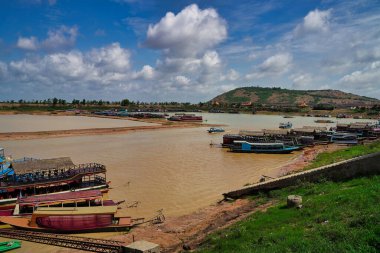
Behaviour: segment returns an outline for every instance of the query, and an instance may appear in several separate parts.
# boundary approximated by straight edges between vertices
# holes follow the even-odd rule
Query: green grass
[[[372,143],[364,145],[359,145],[331,152],[326,152],[318,154],[314,161],[308,166],[304,169],[306,170],[319,167],[337,162],[368,154],[373,153],[380,152],[380,141],[377,141]]]
[[[380,175],[369,178],[361,178],[339,183],[326,182],[315,184],[309,183],[294,187],[290,187],[280,190],[272,191],[266,198],[278,200],[279,204],[269,209],[264,213],[255,213],[246,220],[240,222],[227,229],[210,236],[197,252],[209,253],[214,252],[318,252],[380,252]],[[303,196],[303,205],[302,209],[286,208],[286,198],[290,193]],[[256,196],[254,201],[263,200],[262,196]]]

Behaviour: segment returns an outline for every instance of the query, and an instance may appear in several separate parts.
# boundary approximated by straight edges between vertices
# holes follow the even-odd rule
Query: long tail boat
[[[89,207],[38,207],[33,213],[31,217],[0,217],[0,222],[10,225],[19,229],[43,232],[60,233],[77,233],[88,232],[111,231],[121,231],[126,230],[137,224],[138,219],[135,220],[128,216],[120,216],[117,214],[118,206],[91,206]]]
[[[252,153],[260,153],[281,154],[286,154],[300,149],[299,147],[295,146],[288,146],[283,143],[269,142],[271,143],[252,143],[245,141],[234,141],[234,145],[230,147],[231,152]]]
[[[4,149],[0,148],[0,216],[8,213],[15,208],[17,199],[24,196],[42,196],[75,191],[83,191],[97,189],[108,188],[108,184],[106,180],[106,168],[103,164],[91,163],[76,165],[67,157],[48,159],[40,159],[26,158],[14,160],[4,156]]]

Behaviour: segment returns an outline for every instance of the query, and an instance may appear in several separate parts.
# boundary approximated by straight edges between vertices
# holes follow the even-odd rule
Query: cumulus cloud
[[[139,72],[135,73],[134,77],[135,79],[152,80],[156,76],[156,72],[155,72],[154,68],[148,65],[144,65],[142,69]]]
[[[222,75],[220,79],[222,81],[226,80],[231,81],[235,81],[239,79],[240,78],[240,74],[235,70],[234,69],[230,69],[227,73],[226,75]]]
[[[33,37],[27,38],[23,37],[19,37],[19,38],[17,42],[17,47],[26,50],[36,50],[38,47],[38,42],[36,38],[36,37],[31,36]]]
[[[26,50],[33,50],[42,49],[50,52],[54,51],[58,51],[64,49],[68,49],[72,48],[75,44],[78,33],[78,29],[76,26],[70,27],[62,26],[57,29],[53,29],[49,30],[47,34],[47,38],[41,41],[39,41],[36,37],[32,36],[28,38],[26,37],[19,37],[17,43],[17,47]]]
[[[325,32],[329,30],[331,14],[331,9],[325,11],[321,11],[317,9],[312,11],[311,11],[304,17],[303,22],[296,27],[294,31],[296,35],[301,35],[307,33],[314,33]]]
[[[365,69],[355,71],[342,77],[339,81],[340,84],[346,87],[357,90],[365,89],[368,90],[378,90],[380,77],[380,61],[375,61],[377,62],[373,62],[364,68]]]
[[[106,72],[112,71],[117,72],[122,72],[128,70],[130,67],[130,53],[128,50],[121,48],[119,43],[112,43],[111,45],[98,49],[93,49],[88,55],[89,59],[96,65],[94,66]]]
[[[292,88],[297,89],[305,89],[310,82],[311,82],[312,78],[311,78],[310,74],[296,74],[291,76],[292,82]]]
[[[7,70],[8,75],[6,78],[6,83],[23,83],[37,88],[46,87],[53,89],[60,89],[64,88],[71,89],[78,89],[86,87],[93,90],[94,89],[104,88],[109,86],[121,88],[125,85],[132,87],[128,82],[132,79],[132,74],[129,70],[130,66],[130,54],[128,50],[120,47],[119,43],[114,43],[108,46],[91,50],[90,52],[84,53],[75,50],[67,52],[49,54],[42,57],[31,57],[16,61],[12,61],[6,66],[0,65],[0,76],[2,75],[3,69]]]
[[[41,43],[42,45],[46,50],[53,51],[61,49],[66,49],[71,47],[75,44],[78,33],[78,29],[76,26],[70,27],[65,26],[61,26],[61,27],[55,30],[49,30],[48,33],[48,37]]]
[[[282,74],[288,71],[292,65],[292,61],[293,57],[290,53],[279,53],[268,58],[258,66],[258,67],[253,73],[245,75],[248,80],[257,79],[264,77],[268,75],[277,75]]]
[[[189,57],[202,53],[220,43],[226,38],[227,34],[226,22],[219,16],[215,9],[210,8],[202,10],[198,8],[197,4],[192,4],[184,9],[176,15],[170,11],[156,24],[150,25],[147,32],[147,38],[145,44],[147,46],[154,49],[160,49],[169,55],[177,57]]]

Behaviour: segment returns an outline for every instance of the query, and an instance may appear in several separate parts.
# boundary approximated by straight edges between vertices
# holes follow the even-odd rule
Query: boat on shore
[[[226,131],[222,128],[216,128],[212,127],[206,131],[210,132],[208,133],[217,133],[224,132]]]
[[[202,122],[203,120],[202,116],[196,116],[195,114],[191,114],[179,113],[168,118],[168,120],[173,121],[177,121],[194,122]]]
[[[288,129],[292,128],[292,123],[291,122],[287,122],[285,123],[281,123],[279,124],[279,128],[284,129]]]
[[[230,147],[231,152],[252,153],[260,153],[281,154],[287,154],[300,149],[300,147],[294,146],[288,146],[281,142],[258,143],[252,143],[245,141],[234,141],[234,145]]]
[[[142,219],[133,219],[129,216],[119,216],[117,212],[118,206],[91,206],[89,207],[38,207],[33,213],[31,217],[0,217],[0,222],[10,225],[19,229],[34,231],[56,233],[75,233],[109,231],[125,231],[138,223],[136,222]]]

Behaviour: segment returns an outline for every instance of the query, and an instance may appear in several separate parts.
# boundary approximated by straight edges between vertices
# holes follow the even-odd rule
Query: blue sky
[[[125,98],[137,101],[172,101],[195,102],[206,101],[225,91],[239,87],[248,86],[280,87],[294,89],[336,89],[380,99],[380,2],[376,0],[318,1],[309,0],[243,1],[195,1],[85,0],[15,0],[11,1],[0,1],[0,82],[0,100],[23,99],[43,99],[51,97],[86,99],[102,99],[115,101]]]

